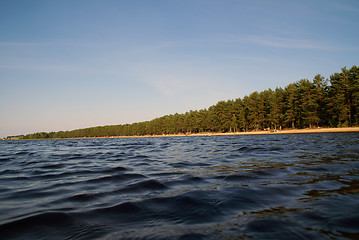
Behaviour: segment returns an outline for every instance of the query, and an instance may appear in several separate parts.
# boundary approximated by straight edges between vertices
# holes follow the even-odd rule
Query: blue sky
[[[94,126],[130,123],[144,121],[165,115],[207,108],[221,100],[235,99],[249,94],[254,91],[261,91],[269,88],[282,87],[304,78],[311,80],[318,73],[327,78],[334,72],[340,72],[342,67],[350,67],[359,63],[358,27],[359,21],[359,1],[355,0],[282,0],[275,1],[257,0],[131,0],[126,1],[72,0],[57,1],[39,0],[2,0],[0,4],[0,137],[44,131],[69,130]]]

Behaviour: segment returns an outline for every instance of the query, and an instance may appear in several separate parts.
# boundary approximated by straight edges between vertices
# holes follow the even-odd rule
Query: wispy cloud
[[[279,37],[265,36],[255,35],[251,35],[249,36],[240,38],[242,39],[242,40],[252,44],[255,44],[265,46],[281,48],[298,49],[310,49],[327,50],[332,49],[334,48],[325,44],[310,40],[291,38]]]
[[[160,92],[167,97],[175,97],[191,95],[198,91],[198,90],[206,92],[210,95],[213,94],[216,87],[214,83],[209,81],[204,81],[204,80],[187,76],[179,77],[181,76],[164,76],[150,80],[150,83]]]
[[[198,76],[198,74],[192,73],[185,73],[161,71],[156,73],[149,73],[144,76],[141,76],[142,81],[144,81],[148,83],[154,87],[163,95],[167,97],[178,97],[192,95],[199,91],[198,90],[206,92],[209,95],[213,94],[218,87],[215,82],[208,78],[204,76]]]
[[[46,71],[65,72],[72,72],[77,70],[74,66],[66,65],[46,64],[40,63],[36,64],[26,63],[18,63],[16,64],[6,64],[0,65],[0,69],[19,70],[23,70],[42,71]]]
[[[161,62],[142,63],[132,64],[128,65],[128,69],[134,77],[137,80],[153,87],[160,94],[168,98],[175,99],[173,98],[184,99],[200,95],[210,98],[217,99],[226,92],[230,91],[221,84],[221,79],[223,79],[224,75],[219,69],[208,69],[207,67],[201,66],[194,59],[192,62],[188,63],[179,62],[171,63],[160,61]]]
[[[0,47],[25,47],[34,46],[38,46],[46,44],[48,44],[49,43],[32,42],[27,42],[15,41],[11,42],[7,41],[0,41]]]
[[[271,47],[276,48],[299,49],[335,50],[337,48],[327,43],[315,40],[296,37],[296,34],[288,33],[287,36],[280,37],[272,35],[229,35],[215,36],[206,38],[202,38],[173,41],[167,41],[158,43],[151,46],[147,46],[145,50],[151,51],[166,50],[170,49],[183,48],[207,48],[210,50],[216,49],[224,47],[231,47],[242,46],[246,44],[254,45]],[[283,31],[282,35],[286,32]]]
[[[344,11],[354,13],[359,13],[359,9],[358,5],[354,7],[352,3],[350,6],[344,1],[335,1],[333,4],[333,8],[335,8],[335,9]]]
[[[33,47],[50,46],[59,47],[63,46],[84,47],[93,47],[93,44],[90,43],[90,41],[80,41],[76,40],[60,39],[56,39],[58,40],[48,41],[0,41],[0,47]]]
[[[169,40],[156,42],[152,44],[148,44],[141,46],[140,47],[136,46],[137,50],[139,50],[143,53],[155,52],[157,51],[173,49],[190,48],[195,48],[209,46],[213,46],[220,47],[224,42],[220,39],[213,37],[208,37],[206,38],[194,38],[190,39],[174,40]]]

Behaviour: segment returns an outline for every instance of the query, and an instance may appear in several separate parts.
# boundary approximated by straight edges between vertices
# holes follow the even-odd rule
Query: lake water
[[[0,239],[193,239],[359,239],[359,133],[323,133],[316,134],[180,137],[63,140],[0,141]]]

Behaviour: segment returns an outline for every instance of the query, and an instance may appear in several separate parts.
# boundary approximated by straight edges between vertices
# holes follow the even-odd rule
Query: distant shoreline
[[[195,133],[187,134],[174,134],[152,135],[130,136],[118,136],[96,137],[89,137],[69,138],[61,138],[64,139],[84,139],[117,138],[134,138],[157,137],[177,137],[200,136],[225,136],[248,135],[264,135],[287,134],[292,134],[315,133],[336,133],[355,132],[359,132],[359,127],[345,127],[341,128],[323,128],[301,129],[289,129],[274,131],[276,130],[268,131],[261,131],[239,132],[216,133],[212,132]]]
[[[155,135],[133,136],[121,136],[109,137],[107,138],[128,137],[165,137],[186,136],[217,136],[244,135],[261,135],[282,134],[290,134],[311,133],[333,133],[354,132],[359,132],[359,127],[346,127],[344,128],[326,128],[304,129],[292,129],[273,131],[258,131],[242,132],[238,132],[216,133],[212,133],[210,132],[204,133],[182,134],[177,134]]]
[[[182,134],[173,134],[151,135],[125,136],[115,136],[93,137],[85,137],[63,138],[55,138],[33,139],[19,139],[15,137],[11,139],[0,139],[1,140],[37,140],[60,139],[99,139],[122,138],[135,138],[158,137],[177,137],[200,136],[226,136],[249,135],[264,135],[287,134],[294,134],[317,133],[336,133],[355,132],[359,132],[359,127],[344,127],[342,128],[320,128],[294,129],[274,130],[268,131],[260,130],[262,131],[239,132],[228,132],[224,133],[214,132],[192,133],[186,134],[180,133]]]

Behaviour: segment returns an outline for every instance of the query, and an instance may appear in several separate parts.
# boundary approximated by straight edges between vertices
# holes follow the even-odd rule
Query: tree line
[[[79,137],[135,136],[211,132],[237,132],[261,130],[268,128],[273,129],[327,127],[342,127],[359,126],[359,69],[356,65],[347,70],[345,66],[340,73],[333,73],[328,80],[319,74],[311,80],[305,79],[290,84],[283,88],[278,87],[274,90],[270,89],[259,92],[254,92],[247,96],[233,100],[221,101],[207,109],[191,111],[181,114],[173,114],[164,116],[148,121],[129,124],[93,127],[70,131],[50,132],[43,132],[21,136],[20,139],[72,138]]]

